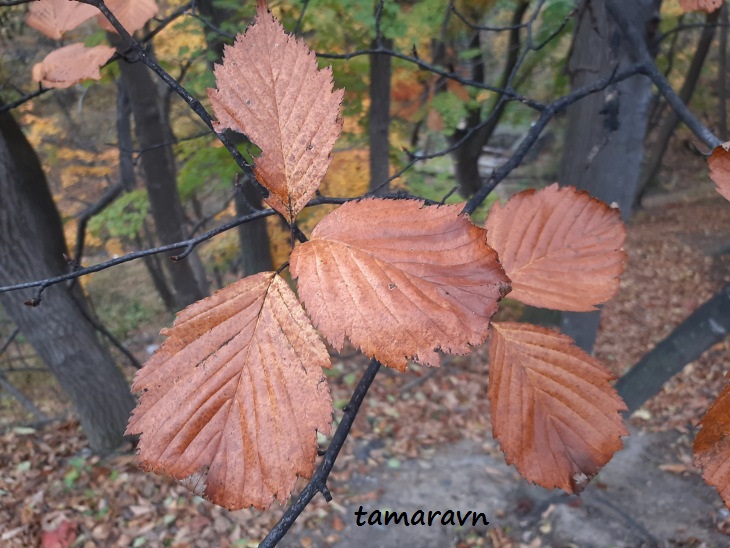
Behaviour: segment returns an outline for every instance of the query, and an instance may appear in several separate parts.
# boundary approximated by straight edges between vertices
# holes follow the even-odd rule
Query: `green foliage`
[[[232,160],[228,151],[223,147],[206,144],[202,146],[199,140],[195,140],[183,144],[180,151],[184,162],[178,174],[178,188],[183,201],[188,200],[198,193],[202,188],[211,189],[218,189],[229,188],[238,170],[237,165]]]
[[[462,120],[468,116],[468,105],[456,95],[449,91],[445,91],[434,96],[431,102],[431,106],[439,113],[443,121],[445,134],[453,134]]]
[[[134,190],[124,194],[103,211],[89,221],[88,228],[90,234],[103,239],[110,237],[122,238],[129,240],[138,234],[148,213],[149,205],[146,190]]]

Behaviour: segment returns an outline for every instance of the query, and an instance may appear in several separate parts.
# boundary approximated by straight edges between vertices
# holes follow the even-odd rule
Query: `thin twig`
[[[372,383],[380,368],[380,364],[377,360],[373,359],[364,373],[354,391],[349,403],[345,407],[343,416],[317,470],[297,498],[286,511],[280,520],[270,531],[258,548],[269,548],[275,546],[282,539],[305,508],[317,493],[322,493],[328,502],[332,501],[332,496],[327,486],[327,480],[337,457],[348,436],[350,430],[362,403]]]
[[[107,6],[103,0],[79,0],[77,1],[97,7],[116,30],[124,42],[136,55],[138,60],[142,62],[156,74],[186,102],[193,112],[214,132],[216,136],[229,152],[240,168],[259,191],[263,197],[268,196],[268,190],[257,181],[251,166],[231,141],[227,138],[223,132],[219,133],[215,132],[212,118],[202,104],[182,86],[152,58],[150,54],[129,33],[121,24]]]
[[[302,7],[301,11],[294,28],[292,34],[296,35],[299,33],[303,19],[309,5],[310,0],[302,0]]]

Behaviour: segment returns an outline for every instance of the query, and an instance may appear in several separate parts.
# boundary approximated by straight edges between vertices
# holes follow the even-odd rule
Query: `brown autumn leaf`
[[[728,200],[730,200],[730,141],[716,147],[707,161],[710,168],[710,176],[717,186],[717,191]]]
[[[127,434],[142,434],[137,457],[143,469],[168,475],[181,480],[195,475],[193,485],[205,481],[204,495],[212,502],[230,509],[249,507],[268,508],[275,496],[281,503],[289,497],[298,476],[311,477],[317,452],[316,431],[328,434],[331,428],[332,398],[320,368],[329,366],[329,355],[287,283],[272,271],[245,278],[188,307],[179,313],[173,327],[164,333],[169,337],[136,375],[132,388],[142,395],[128,425]]]
[[[78,2],[67,0],[39,0],[31,3],[25,21],[29,25],[50,38],[61,39],[64,33],[75,28],[82,23],[100,12],[96,7]]]
[[[142,28],[150,19],[158,13],[158,7],[155,0],[107,0],[106,5],[119,21],[124,28],[131,34]],[[97,20],[104,30],[117,33],[115,29],[103,14],[98,14]]]
[[[97,80],[101,78],[100,68],[113,56],[116,50],[112,47],[101,45],[89,48],[80,43],[76,43],[55,50],[50,53],[39,63],[35,64],[32,70],[32,79],[49,88],[67,88],[87,79],[93,79]]]
[[[513,289],[510,297],[530,305],[569,311],[594,311],[596,305],[607,301],[617,292],[626,257],[622,248],[626,235],[619,211],[573,187],[561,187],[554,184],[539,191],[527,190],[512,197],[503,207],[496,202],[490,212],[485,225],[488,235],[488,243],[498,252],[500,261],[511,281]]]
[[[725,0],[680,0],[680,6],[685,12],[692,11],[704,11],[710,13],[715,11],[721,7]]]
[[[560,488],[570,493],[578,493],[623,444],[620,437],[628,434],[620,414],[627,407],[609,382],[613,377],[601,364],[576,346],[570,338],[555,331],[525,323],[494,323],[490,340],[489,392],[494,436],[500,443],[508,464],[514,464],[525,479],[547,488]]]
[[[262,151],[255,163],[254,171],[258,179],[270,192],[266,202],[291,222],[312,197],[330,164],[332,148],[342,129],[342,120],[339,116],[343,90],[333,91],[332,68],[318,69],[315,55],[303,42],[287,34],[267,9],[265,1],[259,0],[256,22],[242,35],[238,36],[234,45],[225,47],[223,64],[215,67],[217,89],[208,89],[208,94],[218,121],[214,128],[220,132],[228,128],[245,133]]]
[[[704,480],[717,489],[726,505],[730,509],[730,384],[727,384],[700,422],[701,430],[697,435],[693,447],[696,465],[702,468]]]
[[[293,277],[298,279],[298,292],[315,324],[337,350],[341,349],[346,336],[367,355],[401,371],[405,370],[409,358],[428,366],[439,366],[437,350],[457,354],[469,353],[471,345],[481,344],[486,338],[490,319],[497,309],[498,302],[509,290],[509,282],[498,262],[496,254],[487,244],[484,230],[473,225],[465,216],[459,215],[462,205],[425,207],[423,202],[412,200],[367,199],[345,204],[322,220],[313,231],[310,241],[295,248],[291,256],[290,268]]]

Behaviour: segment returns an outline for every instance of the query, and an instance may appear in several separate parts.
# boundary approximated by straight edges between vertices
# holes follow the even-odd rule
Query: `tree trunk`
[[[588,191],[593,196],[609,204],[617,203],[624,221],[628,220],[639,180],[651,93],[651,81],[643,75],[638,75],[589,96],[568,108],[566,134],[559,176],[560,183]],[[574,44],[568,67],[573,88],[580,88],[608,75],[635,62],[634,56],[620,29],[610,17],[602,0],[581,0]],[[599,322],[600,311],[585,313],[563,313],[562,330],[575,339],[582,349],[591,352]],[[656,20],[660,2],[656,0],[639,0],[625,3],[624,7],[649,41],[652,25]]]
[[[164,117],[157,88],[147,67],[141,63],[130,63],[120,59],[119,66],[130,101],[135,123],[135,131],[141,152],[140,156],[157,236],[162,244],[169,244],[185,239],[183,210],[177,187],[175,162],[171,146],[171,133],[168,120]],[[207,292],[195,277],[190,259],[176,262],[168,261],[166,265],[172,284],[176,306],[180,309],[204,297]]]
[[[137,183],[132,155],[133,145],[131,117],[132,113],[128,95],[123,80],[119,79],[117,83],[117,130],[120,164],[120,178],[122,185],[127,192],[136,188]],[[168,312],[172,314],[176,312],[177,305],[159,264],[158,256],[152,255],[143,258],[143,262],[164,305]],[[135,235],[136,242],[140,249],[143,247],[140,235]],[[147,237],[146,222],[145,224],[145,234]]]
[[[266,219],[264,218],[238,226],[238,231],[243,267],[243,275],[247,276],[266,271],[272,270],[272,260]],[[237,216],[243,216],[252,213],[263,208],[263,202],[259,192],[249,181],[244,181],[242,187],[235,192],[234,201]],[[235,15],[233,10],[220,7],[214,4],[214,0],[199,0],[198,5],[201,15],[208,19],[215,28],[220,28],[221,24]],[[210,32],[206,32],[206,40],[209,50],[215,52],[216,60],[221,60],[225,43],[222,35]],[[235,134],[234,141],[242,142],[240,134]],[[238,6],[242,8],[246,1],[240,1]],[[214,63],[210,63],[212,69]]]
[[[84,316],[80,306],[87,306],[82,293],[61,284],[46,288],[41,306],[35,309],[22,303],[29,296],[12,293],[0,294],[0,302],[70,397],[80,417],[81,424],[92,448],[102,453],[121,445],[128,417],[135,403],[125,379],[114,363],[105,345],[100,341],[94,328]],[[65,273],[68,267],[63,256],[67,252],[62,225],[38,158],[10,113],[1,113],[0,119],[0,241],[0,285],[54,276]]]
[[[390,114],[391,68],[391,56],[384,54],[370,54],[370,101],[369,114],[370,166],[370,179],[369,190],[375,190],[378,195],[387,194],[389,190],[389,183],[383,184],[390,178],[389,161],[390,144],[389,137]],[[393,40],[385,37],[382,41],[384,48],[392,48]],[[377,44],[374,40],[370,47],[377,48]]]
[[[262,218],[239,226],[238,232],[241,251],[243,276],[249,276],[261,272],[272,270],[272,260],[267,229],[266,219]],[[262,208],[262,201],[259,191],[249,182],[245,182],[241,187],[237,189],[234,198],[237,215],[243,216],[253,213]]]
[[[659,343],[625,374],[619,380],[615,386],[627,405],[629,414],[637,410],[647,401],[661,390],[664,384],[683,369],[685,365],[697,359],[711,346],[724,340],[730,333],[730,284],[726,286],[694,312],[667,337]]]
[[[499,104],[499,96],[495,102],[495,109],[489,113],[489,122],[473,133],[454,153],[456,179],[462,196],[469,197],[481,187],[481,179],[478,167],[478,161],[484,147],[488,142],[496,129],[503,113],[505,104]],[[519,58],[520,42],[520,26],[529,5],[529,0],[520,0],[514,9],[511,22],[512,29],[510,33],[505,65],[497,87],[504,88],[509,84],[512,73]],[[455,132],[450,139],[452,145],[464,137],[469,130],[483,122],[480,109],[470,112],[467,122],[467,128]],[[484,70],[480,52],[480,57],[472,72],[472,79],[479,81],[484,81]],[[469,49],[480,48],[479,34],[478,30]]]
[[[638,201],[659,174],[663,158],[673,134],[679,122],[679,118],[673,109],[669,109],[658,128],[656,139],[647,153],[648,160],[637,194]],[[703,30],[679,95],[685,104],[689,103],[696,87],[705,61],[715,34],[716,24],[721,11],[717,10],[715,12],[707,14],[705,21],[707,25]]]

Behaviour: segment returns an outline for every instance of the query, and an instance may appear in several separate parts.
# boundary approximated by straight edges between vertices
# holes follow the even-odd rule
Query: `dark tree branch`
[[[279,521],[271,530],[258,547],[263,548],[269,548],[275,546],[286,534],[301,513],[317,493],[322,493],[328,502],[333,499],[327,485],[327,480],[339,453],[346,440],[363,401],[381,365],[377,360],[373,359],[364,373],[355,389],[349,402],[344,409],[343,417],[336,430],[319,466],[311,479]]]
[[[16,108],[24,103],[44,94],[53,88],[41,88],[34,92],[27,94],[13,102],[0,106],[0,114],[11,110]]]
[[[193,112],[212,130],[234,159],[239,167],[261,192],[262,197],[268,196],[268,192],[257,180],[250,165],[231,141],[222,133],[215,132],[212,118],[202,104],[183,87],[152,58],[141,44],[133,38],[117,19],[102,0],[79,0],[77,1],[97,7],[117,31],[125,45],[136,54],[137,59],[143,63],[156,74],[186,102]]]
[[[303,20],[305,14],[309,5],[310,0],[302,0],[302,7],[301,11],[294,28],[291,33],[295,35],[299,33]]]
[[[85,239],[88,222],[92,217],[98,214],[114,202],[124,189],[122,183],[117,183],[107,188],[104,193],[98,201],[77,215],[77,232],[75,248],[72,260],[75,264],[81,264],[85,243]]]
[[[642,73],[649,77],[662,95],[678,116],[702,142],[712,150],[723,142],[697,119],[674,90],[656,66],[647,47],[642,35],[635,25],[626,15],[620,3],[615,0],[606,0],[606,7],[631,45],[637,58],[637,62],[642,65]]]
[[[697,359],[711,346],[725,339],[730,333],[730,285],[727,285],[714,296],[703,304],[678,326],[672,332],[619,379],[615,387],[626,403],[630,414],[637,410],[647,401],[659,392],[666,382],[683,369],[685,365]]]
[[[547,125],[555,115],[584,97],[605,89],[608,85],[622,81],[630,77],[643,72],[643,65],[636,65],[617,74],[612,74],[587,86],[578,89],[550,103],[541,113],[539,119],[535,121],[515,152],[508,161],[492,173],[482,184],[480,188],[466,203],[462,212],[472,214],[486,198],[492,190],[520,164]]]
[[[471,79],[462,77],[454,72],[440,67],[423,60],[419,57],[404,54],[396,50],[384,48],[369,48],[342,54],[336,54],[321,52],[316,52],[317,57],[326,59],[341,60],[348,60],[358,56],[378,54],[389,55],[393,57],[416,65],[422,69],[445,78],[461,83],[463,85],[485,90],[506,96],[513,101],[517,101],[536,111],[542,111],[545,107],[545,105],[535,100],[517,93],[516,90],[504,89]]]

